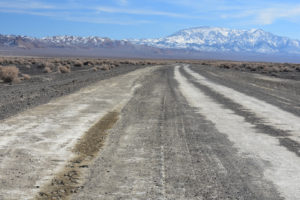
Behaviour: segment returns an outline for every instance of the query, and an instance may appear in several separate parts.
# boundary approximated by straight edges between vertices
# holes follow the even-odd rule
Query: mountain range
[[[27,49],[34,48],[97,48],[110,47],[129,46],[133,46],[130,42],[123,40],[112,40],[108,38],[99,37],[95,36],[88,37],[68,36],[57,36],[40,38],[36,38],[24,36],[6,35],[0,35],[0,46],[5,47],[15,47]]]
[[[70,51],[73,49],[80,50],[93,50],[97,49],[108,50],[113,53],[112,49],[121,49],[128,54],[130,52],[137,53],[136,57],[140,57],[139,51],[145,56],[163,57],[165,56],[169,57],[181,55],[180,58],[203,58],[203,55],[223,55],[224,58],[228,55],[253,55],[270,56],[300,56],[300,41],[284,37],[278,36],[260,29],[243,30],[203,26],[195,28],[181,30],[169,36],[155,39],[135,39],[113,40],[108,38],[93,36],[89,37],[67,36],[57,36],[41,38],[35,38],[26,36],[4,35],[0,35],[0,51],[7,48],[22,49],[24,50],[37,49],[63,49]]]
[[[199,27],[197,28],[185,29],[178,32],[172,35],[163,38],[155,39],[151,39],[133,40],[132,42],[136,44],[140,44],[163,48],[190,49],[199,51],[218,52],[249,52],[270,54],[275,53],[300,53],[300,41],[290,39],[286,37],[277,36],[271,33],[264,31],[260,29],[242,30],[224,28],[210,27]]]

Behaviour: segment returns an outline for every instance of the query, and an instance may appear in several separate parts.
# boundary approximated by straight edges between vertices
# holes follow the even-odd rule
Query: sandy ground
[[[94,124],[109,111],[120,109],[131,97],[136,89],[139,85],[137,80],[153,70],[149,68],[135,71],[130,73],[106,80],[97,83],[68,96],[63,97],[19,114],[15,116],[1,121],[0,126],[0,199],[27,199],[34,196],[41,186],[49,180],[65,163],[72,155],[72,148],[78,139]]]
[[[300,94],[300,86],[299,81],[230,70],[226,71],[205,66],[183,65],[162,66],[142,69],[103,81],[67,96],[1,121],[0,130],[0,199],[29,199],[36,197],[43,199],[57,198],[86,199],[236,199],[260,200],[264,199],[273,200],[286,199],[297,200],[300,195],[300,153],[299,132],[300,110],[299,104]],[[90,144],[94,156],[88,156],[84,164],[70,165],[79,154],[73,151],[79,146],[86,148],[85,142],[89,134],[102,136],[98,142]],[[72,183],[56,178],[65,176],[76,178],[76,190],[69,192],[68,189],[73,187]],[[69,175],[70,167],[77,167],[79,172],[76,176]],[[55,188],[49,192],[45,188],[52,187],[54,182]],[[102,128],[109,118],[112,123]],[[39,195],[45,191],[46,196]]]
[[[40,69],[35,66],[28,69],[23,66],[20,66],[21,71],[31,75],[31,79],[23,81],[19,83],[7,84],[0,82],[0,120],[16,114],[20,112],[48,102],[53,99],[70,94],[77,91],[82,88],[99,81],[130,72],[140,68],[144,68],[146,66],[134,65],[121,65],[120,67],[105,71],[102,70],[94,71],[86,67],[73,67],[72,72],[70,73],[61,74],[53,72],[51,73],[43,73],[43,69]]]
[[[254,129],[253,125],[234,113],[230,110],[222,107],[222,104],[218,104],[211,98],[207,96],[194,86],[188,82],[188,80],[181,75],[177,67],[174,75],[180,84],[180,89],[192,106],[199,108],[199,113],[206,116],[208,120],[212,121],[216,126],[219,132],[228,135],[228,137],[235,145],[239,149],[240,153],[257,160],[271,164],[264,172],[264,177],[275,184],[283,196],[287,199],[296,199],[300,196],[300,192],[298,184],[300,183],[300,161],[295,153],[288,151],[284,147],[280,147],[278,139],[271,136],[262,134]],[[247,109],[259,117],[263,116],[262,120],[266,123],[277,128],[290,133],[296,141],[295,142],[299,143],[299,136],[300,128],[298,123],[300,118],[268,104],[251,97],[222,86],[216,84],[209,81],[204,77],[192,71],[185,65],[185,70],[197,79],[197,81],[204,85],[207,85],[227,97],[241,104]]]

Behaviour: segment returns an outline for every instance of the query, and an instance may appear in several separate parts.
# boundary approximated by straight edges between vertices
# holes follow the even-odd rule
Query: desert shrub
[[[84,64],[80,61],[78,60],[74,62],[74,66],[77,67],[82,67],[83,65]]]
[[[87,66],[94,66],[94,61],[86,61],[82,63],[84,64],[82,65]]]
[[[7,59],[6,64],[10,65],[14,64],[14,61],[12,60],[8,60]]]
[[[256,65],[250,65],[249,64],[248,69],[253,72],[258,70],[258,66]]]
[[[15,66],[9,66],[5,67],[0,67],[0,79],[4,81],[5,82],[9,82],[7,83],[14,82],[18,82],[19,80],[18,76],[19,72],[19,69]]]
[[[106,70],[110,70],[110,66],[106,64],[104,65],[102,65],[100,69],[103,70],[108,71]]]
[[[19,65],[24,63],[26,61],[24,59],[20,58],[19,59],[15,59],[13,62],[15,63],[13,64]]]
[[[45,65],[45,67],[49,67],[50,69],[54,69],[55,68],[55,64],[50,62],[47,62]]]
[[[26,80],[30,80],[31,78],[31,76],[27,74],[22,74],[23,79]]]
[[[26,65],[25,66],[26,69],[30,69],[31,67],[32,66],[28,64]]]
[[[282,68],[281,68],[283,72],[292,72],[293,70],[286,66]]]
[[[43,69],[43,67],[44,69],[46,65],[44,64],[46,63],[41,62],[42,63],[37,63],[37,68]]]
[[[280,72],[280,68],[278,66],[274,66],[272,69],[272,73],[273,72],[277,73]]]
[[[95,72],[99,70],[99,67],[96,66],[91,69],[91,70]]]
[[[64,65],[67,69],[71,70],[71,65],[67,64],[65,65]]]
[[[119,62],[122,64],[130,64],[130,61],[126,60]]]
[[[220,67],[226,69],[230,69],[230,65],[226,63],[227,64],[221,64]]]
[[[58,72],[61,73],[70,73],[71,71],[70,67],[69,66],[65,66],[59,65],[58,68]]]
[[[117,66],[114,64],[110,64],[109,67],[110,65],[110,69],[115,68]]]
[[[295,70],[299,72],[300,72],[300,66],[295,66]]]
[[[51,73],[52,71],[53,70],[49,67],[45,67],[43,71],[45,73]]]

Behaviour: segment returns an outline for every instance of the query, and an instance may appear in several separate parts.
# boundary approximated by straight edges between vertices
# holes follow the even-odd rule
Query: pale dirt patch
[[[175,69],[175,79],[178,81],[180,90],[192,107],[197,108],[198,112],[214,124],[218,131],[228,136],[229,140],[233,142],[235,147],[239,150],[241,156],[252,158],[264,169],[264,178],[273,183],[277,188],[281,195],[287,199],[293,200],[297,200],[300,195],[300,158],[280,145],[278,139],[268,135],[257,132],[252,124],[246,122],[244,118],[235,114],[233,111],[225,108],[220,104],[216,103],[213,99],[203,93],[202,91],[195,87],[179,72],[179,65]],[[205,80],[202,76],[200,80]]]
[[[0,121],[0,199],[32,199],[37,193],[43,185],[51,181],[53,177],[57,172],[62,171],[67,162],[74,156],[72,149],[84,133],[97,122],[107,113],[113,110],[119,110],[131,98],[139,84],[139,79],[157,69],[157,67],[151,67],[138,70],[116,77],[99,82],[70,95],[56,99],[47,104],[42,105],[26,111],[15,116]]]
[[[82,187],[81,185],[84,168],[88,168],[90,164],[101,149],[104,144],[109,129],[111,129],[118,119],[119,114],[116,110],[107,114],[98,122],[85,133],[75,146],[73,151],[75,155],[72,159],[68,161],[67,165],[61,171],[56,174],[49,184],[46,184],[40,191],[36,199],[65,199],[77,192]]]
[[[298,82],[299,84],[299,81],[294,80],[286,79],[275,77],[266,76],[261,74],[253,74],[253,76],[259,79],[269,81],[281,83],[279,82]]]
[[[275,106],[265,102],[253,97],[237,91],[228,87],[214,83],[210,81],[204,77],[185,66],[184,68],[186,72],[193,76],[198,82],[208,87],[214,91],[219,93],[230,99],[234,102],[239,104],[253,113],[255,113],[258,117],[263,119],[266,123],[276,128],[287,132],[291,134],[290,138],[300,143],[300,118],[293,114],[283,110]]]

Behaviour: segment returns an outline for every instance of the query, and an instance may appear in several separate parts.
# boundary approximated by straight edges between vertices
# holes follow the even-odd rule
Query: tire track
[[[83,173],[84,169],[89,167],[98,153],[101,149],[108,134],[108,130],[112,128],[117,121],[119,117],[119,112],[114,111],[105,115],[103,118],[87,131],[75,146],[74,151],[75,155],[60,172],[57,173],[51,181],[50,183],[42,187],[36,199],[40,200],[61,199],[65,199],[73,194],[78,192],[82,187],[82,183]]]
[[[60,171],[75,154],[71,151],[77,140],[107,113],[113,110],[118,110],[126,104],[139,86],[139,80],[150,73],[158,67],[146,68],[138,70],[91,85],[75,93],[52,101],[48,103],[26,111],[10,118],[0,121],[0,194],[6,199],[30,199],[36,196],[41,187],[50,182],[55,174]],[[70,178],[76,174],[69,174]]]
[[[185,76],[189,78],[194,85],[199,88],[207,94],[212,97],[217,101],[232,110],[237,114],[245,118],[247,122],[252,123],[260,132],[265,133],[271,135],[275,137],[280,141],[280,145],[286,147],[289,151],[293,152],[300,157],[300,122],[300,118],[292,114],[282,110],[274,106],[259,100],[236,91],[230,88],[220,85],[211,82],[204,77],[193,71],[185,66],[184,70],[180,70]]]
[[[193,107],[197,108],[198,112],[206,117],[210,121],[214,123],[218,131],[228,136],[229,139],[233,142],[235,147],[239,150],[241,156],[253,158],[257,162],[263,163],[264,169],[264,178],[272,182],[284,198],[296,200],[300,195],[300,189],[299,185],[300,181],[300,159],[293,153],[288,151],[284,148],[280,147],[276,138],[268,135],[259,133],[251,123],[245,121],[245,118],[235,114],[232,110],[226,108],[205,94],[186,79],[179,71],[179,65],[175,69],[175,78],[179,84],[179,88],[183,95]]]

